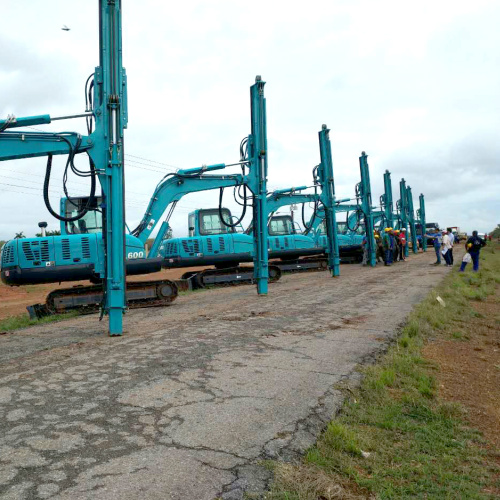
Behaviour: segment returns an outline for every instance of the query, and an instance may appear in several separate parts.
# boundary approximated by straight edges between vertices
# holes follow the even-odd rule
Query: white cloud
[[[266,80],[269,147],[269,186],[278,188],[310,183],[310,169],[319,161],[317,132],[325,122],[331,129],[337,192],[340,197],[351,196],[359,179],[358,155],[364,150],[369,154],[374,201],[381,195],[384,169],[393,171],[394,199],[398,199],[398,180],[404,176],[413,189],[416,207],[420,191],[426,195],[428,219],[469,229],[490,230],[496,225],[498,212],[500,105],[499,34],[496,24],[500,14],[500,4],[494,1],[424,1],[417,3],[383,1],[251,2],[218,1],[164,2],[149,0],[124,3],[123,34],[124,63],[129,77],[129,128],[126,133],[127,153],[181,167],[238,160],[239,140],[250,132],[249,87],[258,73]],[[0,115],[65,114],[83,110],[83,83],[98,62],[97,2],[49,0],[41,4],[20,0],[4,5],[0,60]],[[0,163],[0,239],[10,237],[18,230],[34,235],[39,220],[50,220],[40,193],[45,163],[43,159]],[[132,227],[140,218],[160,173],[140,169],[140,163],[127,163],[128,220]],[[185,233],[189,208],[217,205],[219,192],[189,195],[182,201],[172,220],[175,234]],[[58,159],[54,174],[53,203],[57,202],[63,159]],[[63,128],[84,131],[83,122],[66,122]],[[86,190],[86,186],[72,184],[74,190]],[[72,29],[68,32],[59,30],[64,23]],[[61,123],[47,128],[57,131]]]

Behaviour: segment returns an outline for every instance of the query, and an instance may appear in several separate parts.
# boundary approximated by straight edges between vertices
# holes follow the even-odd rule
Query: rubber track
[[[238,267],[223,269],[206,269],[198,272],[194,271],[186,272],[182,277],[182,279],[191,280],[193,289],[205,288],[203,281],[203,277],[208,276],[217,276],[232,275],[253,272],[253,267],[248,266],[246,267]],[[249,280],[236,280],[232,282],[205,285],[211,288],[218,287],[236,286],[244,284],[251,284],[255,283],[255,279],[253,277]],[[282,273],[278,266],[274,265],[269,265],[268,270],[274,274],[274,276],[267,278],[270,284],[279,280]]]
[[[99,294],[102,298],[103,288],[100,284],[91,286],[78,286],[71,288],[53,291],[49,293],[46,299],[46,306],[50,313],[55,314],[61,313],[68,310],[77,310],[81,313],[92,313],[100,310],[101,302],[85,305],[78,307],[60,308],[53,302],[59,297],[66,297],[74,295],[81,296],[88,294]],[[169,285],[173,292],[167,297],[158,297],[158,293],[156,293],[156,299],[151,298],[131,300],[127,301],[127,307],[131,309],[166,306],[173,302],[177,298],[178,292],[178,288],[175,282],[168,280],[160,280],[156,281],[149,281],[131,282],[127,283],[127,292],[137,290],[142,290],[153,286],[156,290],[160,286]]]

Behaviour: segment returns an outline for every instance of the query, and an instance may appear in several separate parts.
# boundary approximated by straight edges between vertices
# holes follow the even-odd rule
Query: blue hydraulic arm
[[[413,253],[418,253],[417,235],[416,232],[415,218],[413,202],[412,191],[410,186],[407,186],[407,194],[408,216],[408,220],[411,230],[411,235],[412,249]]]
[[[0,122],[0,161],[30,157],[49,156],[48,168],[52,155],[69,154],[71,158],[80,153],[87,152],[96,170],[102,188],[103,200],[102,208],[105,224],[103,236],[106,267],[104,275],[105,289],[105,299],[104,310],[109,316],[109,335],[122,335],[122,315],[125,308],[125,217],[123,187],[124,174],[123,161],[123,132],[127,124],[127,108],[126,75],[122,66],[121,15],[121,0],[99,0],[99,66],[95,68],[94,78],[93,109],[81,115],[53,118],[47,115],[19,118],[10,117]],[[87,136],[69,132],[61,133],[11,131],[7,129],[31,125],[46,124],[57,119],[74,118],[82,116],[95,120],[95,130]]]
[[[419,200],[419,207],[420,207],[417,211],[417,217],[419,221],[421,229],[422,241],[422,248],[425,253],[427,249],[427,238],[425,238],[426,228],[425,202],[424,195],[420,193]]]
[[[331,145],[329,134],[330,130],[324,124],[319,134],[320,152],[321,162],[318,168],[318,177],[323,189],[320,195],[320,199],[323,205],[325,218],[325,226],[328,237],[328,245],[326,251],[328,256],[329,268],[332,276],[339,276],[340,272],[340,263],[335,206],[335,191]]]
[[[280,209],[281,207],[295,204],[312,203],[319,201],[319,195],[314,193],[301,193],[301,191],[307,189],[307,186],[302,186],[298,188],[293,188],[276,190],[267,195],[267,208],[269,215]]]
[[[265,100],[263,94],[264,83],[258,75],[256,82],[251,88],[251,102],[252,132],[246,140],[248,145],[246,157],[242,158],[240,162],[229,164],[218,164],[190,169],[180,170],[175,173],[169,174],[158,184],[152,196],[143,218],[132,234],[145,243],[158,223],[166,209],[172,204],[166,219],[162,224],[147,258],[157,257],[160,245],[169,226],[168,222],[177,202],[184,196],[190,193],[236,186],[246,186],[251,190],[254,196],[254,227],[258,228],[254,233],[254,271],[259,294],[267,294],[268,266],[267,235],[267,221],[268,213],[266,197],[267,158],[266,149],[267,144],[266,131]],[[247,173],[218,175],[205,173],[220,170],[237,165],[249,171]],[[259,226],[259,221],[265,221],[264,228]],[[260,217],[258,222],[255,217]]]

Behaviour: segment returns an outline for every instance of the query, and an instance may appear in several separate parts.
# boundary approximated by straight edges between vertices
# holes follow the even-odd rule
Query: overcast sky
[[[413,190],[416,209],[420,192],[426,195],[427,222],[459,226],[464,230],[490,231],[500,222],[500,89],[500,2],[494,0],[417,2],[336,0],[308,2],[257,1],[168,2],[147,0],[123,2],[123,60],[128,76],[129,126],[125,135],[126,152],[127,220],[132,227],[142,216],[155,185],[168,170],[239,160],[239,141],[250,132],[249,88],[258,73],[266,83],[269,159],[269,189],[310,184],[312,168],[319,162],[318,131],[325,122],[330,127],[337,197],[351,197],[359,177],[359,155],[363,149],[368,154],[374,203],[382,193],[384,170],[392,171],[394,199],[399,198],[399,180],[404,177]],[[2,4],[2,29],[0,33],[0,115],[75,114],[84,111],[84,81],[98,63],[98,1],[78,0],[10,0]],[[29,237],[38,231],[37,222],[46,219],[53,230],[59,226],[45,208],[41,193],[46,158],[0,162],[0,239],[8,239],[21,229]],[[218,202],[218,190],[184,197],[171,220],[175,236],[187,233],[187,214],[191,209],[215,207]],[[53,206],[58,207],[64,158],[56,158],[51,195]],[[39,128],[58,131],[69,130],[85,132],[83,120],[73,120]],[[87,194],[88,188],[79,177],[69,183],[71,193]],[[227,191],[227,205],[239,214]],[[60,30],[66,24],[71,31]]]

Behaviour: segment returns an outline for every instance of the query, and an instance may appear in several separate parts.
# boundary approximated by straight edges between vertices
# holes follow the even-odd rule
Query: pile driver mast
[[[391,174],[387,169],[384,174],[384,194],[381,196],[380,200],[386,227],[393,227],[394,223],[393,205],[392,188]]]
[[[331,145],[329,134],[330,130],[324,124],[319,134],[320,152],[321,162],[318,168],[318,175],[323,188],[320,195],[320,199],[324,208],[324,214],[325,226],[328,237],[327,244],[328,265],[332,276],[339,276],[340,272],[340,265],[339,248],[337,236],[337,229],[335,207],[335,191]]]
[[[122,65],[121,14],[121,0],[99,0],[99,66],[94,69],[93,108],[80,115],[52,118],[48,115],[19,118],[10,117],[0,122],[0,161],[14,159],[43,156],[48,156],[46,180],[44,186],[45,201],[50,212],[58,219],[64,218],[52,210],[48,198],[48,188],[53,155],[69,155],[68,162],[74,170],[73,160],[77,154],[87,152],[90,162],[90,171],[84,174],[92,179],[90,199],[94,199],[96,175],[101,183],[103,199],[102,208],[105,224],[103,236],[106,266],[104,275],[105,293],[104,310],[109,316],[109,335],[122,335],[122,317],[125,306],[125,252],[124,237],[125,231],[123,141],[123,132],[127,125],[127,99],[125,70]],[[84,117],[91,123],[95,119],[95,131],[89,125],[88,136],[70,132],[59,133],[37,132],[10,132],[9,128],[46,124],[57,119]],[[85,209],[71,220],[77,220],[86,213]]]
[[[254,236],[254,271],[258,294],[263,295],[267,294],[269,273],[268,264],[268,243],[267,210],[266,206],[267,198],[267,179],[268,169],[266,100],[264,96],[264,83],[258,75],[255,84],[250,88],[251,106],[251,134],[248,139],[248,145],[250,165],[250,169],[260,173],[250,182],[249,186],[254,195],[253,210]]]
[[[417,211],[417,217],[419,220],[421,230],[422,242],[422,248],[425,253],[427,249],[427,238],[425,237],[426,231],[426,221],[425,206],[425,202],[424,195],[420,193],[419,200],[419,208]]]
[[[363,213],[368,249],[368,259],[370,266],[375,267],[376,265],[376,246],[374,234],[374,223],[372,209],[372,204],[371,187],[368,162],[366,153],[363,151],[359,159],[361,175],[361,182],[358,189],[361,197],[361,209]]]
[[[404,177],[400,182],[400,198],[397,203],[397,207],[399,214],[400,221],[400,225],[399,229],[404,229],[407,234],[408,232],[408,207],[406,183]],[[405,257],[408,257],[409,253],[408,246],[409,246],[407,240],[404,251]]]
[[[418,253],[418,247],[416,229],[414,208],[413,203],[413,199],[411,187],[407,185],[407,194],[408,216],[408,220],[410,227],[411,231],[411,235],[412,249],[413,253]]]

